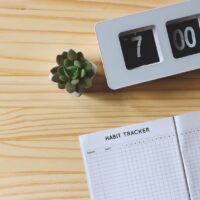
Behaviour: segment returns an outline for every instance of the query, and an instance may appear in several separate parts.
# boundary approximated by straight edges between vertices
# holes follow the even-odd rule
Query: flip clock
[[[200,68],[200,0],[191,0],[185,2],[140,13],[126,16],[98,23],[96,26],[96,32],[102,59],[108,85],[111,89],[116,89],[149,81],[193,70]]]

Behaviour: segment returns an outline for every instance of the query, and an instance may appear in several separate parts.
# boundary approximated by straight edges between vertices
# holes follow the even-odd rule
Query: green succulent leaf
[[[68,71],[73,71],[77,69],[77,67],[73,65],[72,65],[68,67],[67,68]]]
[[[92,79],[88,78],[84,79],[84,86],[86,89],[91,87],[92,85]]]
[[[93,68],[91,63],[87,61],[86,60],[85,66],[85,70],[89,71],[93,70],[91,69]]]
[[[68,53],[65,51],[62,53],[62,56],[65,58],[67,58]]]
[[[87,71],[86,76],[86,77],[91,78],[95,75],[93,74],[95,74],[93,70],[89,71]]]
[[[81,72],[80,77],[83,78],[85,77],[86,73],[85,69],[81,69]]]
[[[60,75],[59,78],[61,81],[66,82],[67,81],[67,77],[62,75]]]
[[[62,83],[58,83],[58,88],[61,89],[65,89],[65,84]]]
[[[77,59],[82,62],[85,60],[84,56],[82,52],[78,52],[77,55]]]
[[[77,85],[77,92],[82,93],[84,92],[86,88],[85,88],[84,84],[81,83]]]
[[[79,79],[75,79],[71,81],[71,84],[76,86],[79,82]]]
[[[60,75],[65,75],[64,72],[63,67],[60,66],[57,70],[57,73]]]
[[[70,66],[71,64],[72,66],[72,61],[70,61],[70,60],[66,58],[65,60],[64,58],[64,67],[66,67],[66,68]]]
[[[69,73],[68,73],[66,68],[63,68],[63,71],[65,75],[69,80],[70,78],[70,77]]]
[[[72,61],[77,59],[77,55],[75,51],[71,49],[70,49],[68,53],[67,58]]]
[[[59,66],[63,66],[64,58],[62,55],[57,55],[56,61]]]
[[[79,68],[75,66],[71,66],[67,68],[67,71],[69,75],[72,80],[77,79],[79,75]]]
[[[76,90],[76,86],[71,84],[70,82],[67,82],[65,86],[65,89],[70,93],[74,92]]]
[[[58,73],[57,73],[53,75],[51,80],[54,82],[58,83],[60,81]]]
[[[55,68],[54,66],[51,70],[52,75],[53,74],[57,73],[57,71],[59,67],[57,65]]]
[[[79,68],[81,68],[81,62],[78,60],[74,60],[74,66],[75,66]]]
[[[76,69],[73,74],[72,79],[73,80],[77,79],[79,75],[79,71],[80,70]]]

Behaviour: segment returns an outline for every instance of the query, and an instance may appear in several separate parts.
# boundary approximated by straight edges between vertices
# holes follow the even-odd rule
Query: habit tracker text
[[[135,135],[142,134],[149,132],[150,132],[150,130],[147,126],[146,128],[139,129],[127,131],[120,133],[113,134],[111,135],[105,136],[105,140],[108,141],[123,138],[121,137],[126,137]]]

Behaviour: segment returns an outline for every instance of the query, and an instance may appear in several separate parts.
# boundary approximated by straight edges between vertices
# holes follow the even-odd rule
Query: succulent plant
[[[82,93],[87,89],[91,87],[92,85],[92,77],[93,79],[95,73],[93,69],[93,65],[88,60],[84,58],[84,56],[82,52],[75,52],[75,51],[71,49],[67,52],[63,52],[60,56],[59,54],[56,59],[57,63],[57,66],[51,69],[52,77],[52,81],[57,83],[58,84],[58,88],[62,89],[66,89],[69,93],[77,92],[81,94]]]

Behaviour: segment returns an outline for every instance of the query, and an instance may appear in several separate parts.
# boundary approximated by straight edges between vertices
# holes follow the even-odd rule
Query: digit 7
[[[142,36],[134,36],[136,37],[132,37],[131,40],[133,42],[137,41],[137,57],[140,58],[141,56],[141,46],[142,40]]]

